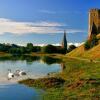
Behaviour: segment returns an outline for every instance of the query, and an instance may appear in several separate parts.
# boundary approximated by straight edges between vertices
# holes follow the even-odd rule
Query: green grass
[[[49,79],[42,78],[44,79],[36,79],[35,85],[34,82],[31,82],[31,86],[33,87],[42,88],[46,90],[46,91],[43,96],[43,100],[100,100],[100,63],[98,62],[99,63],[78,60],[69,58],[63,58],[63,65],[65,66],[62,72],[56,75],[55,74],[55,79],[57,78],[61,78],[59,79],[66,81],[61,85],[58,86],[60,87],[56,87],[55,84],[56,81],[50,81],[52,79],[47,78]],[[49,82],[49,86],[48,88],[48,84],[44,84],[47,82],[47,83]],[[28,79],[26,83],[30,81]],[[43,83],[41,86],[41,82]],[[60,85],[60,80],[59,83]],[[26,82],[21,82],[24,83]],[[30,84],[25,84],[28,85]]]

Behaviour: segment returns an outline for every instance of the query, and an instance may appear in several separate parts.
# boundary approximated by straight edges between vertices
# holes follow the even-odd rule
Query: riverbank
[[[36,53],[32,53],[27,55],[23,55],[23,57],[18,58],[9,54],[5,53],[0,53],[1,60],[5,60],[9,59],[14,60],[20,59],[22,60],[26,59],[28,61],[40,60],[40,56],[42,60],[48,64],[53,64],[49,61],[51,61],[54,63],[59,62],[60,65],[61,63],[62,71],[62,72],[55,74],[52,75],[52,73],[48,75],[48,76],[44,78],[34,79],[29,79],[21,81],[18,83],[24,84],[31,87],[40,88],[45,89],[46,92],[45,93],[43,96],[43,99],[46,100],[56,100],[77,99],[82,100],[86,99],[88,100],[95,99],[99,100],[100,98],[100,85],[99,87],[100,81],[100,62],[95,60],[91,61],[90,59],[85,59],[73,57],[73,58],[65,56],[66,55],[58,54],[50,54]]]
[[[49,81],[51,85],[50,88],[46,88],[46,92],[43,97],[43,100],[57,100],[76,99],[83,100],[81,99],[85,100],[83,99],[92,100],[90,99],[97,100],[95,99],[99,100],[100,98],[100,73],[99,75],[100,71],[100,63],[98,62],[91,62],[83,60],[76,59],[72,58],[69,58],[69,59],[63,56],[61,57],[63,60],[63,64],[64,68],[62,72],[58,73],[54,76],[52,77],[55,78],[59,78],[65,81],[61,86],[57,87],[56,87],[51,84],[55,84],[55,81],[51,82],[52,81]],[[43,78],[42,79],[38,79],[34,80],[36,81],[34,84],[33,80],[29,79],[29,80],[20,81],[21,85],[22,83],[27,85],[33,87],[41,88],[45,89],[45,87],[48,87],[48,82],[50,75],[47,79]],[[44,87],[41,87],[41,81],[45,83],[47,82],[47,84],[44,84]],[[56,57],[58,56],[53,56]],[[38,84],[37,86],[35,85]],[[60,59],[60,56],[59,57]]]

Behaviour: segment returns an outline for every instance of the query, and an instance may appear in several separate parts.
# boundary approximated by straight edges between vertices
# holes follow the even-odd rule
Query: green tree
[[[56,53],[57,50],[55,46],[52,45],[48,45],[42,48],[42,52],[47,53]]]
[[[70,45],[67,51],[70,52],[77,47],[74,45]]]
[[[31,43],[27,43],[27,47],[26,47],[28,52],[32,52],[33,50],[33,44]]]
[[[91,44],[90,41],[87,40],[84,45],[85,49],[87,50],[91,48]]]
[[[97,35],[93,35],[91,41],[91,48],[98,44],[98,40],[96,36]]]

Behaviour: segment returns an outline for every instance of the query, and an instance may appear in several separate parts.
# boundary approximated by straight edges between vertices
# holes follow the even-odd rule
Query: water
[[[35,59],[31,57],[25,57],[23,58],[25,59],[21,59],[24,57],[18,58],[14,57],[15,58],[11,57],[13,58],[5,58],[7,59],[2,58],[0,61],[0,100],[40,100],[39,96],[42,90],[38,90],[38,92],[36,89],[27,87],[23,85],[21,85],[17,83],[19,79],[20,80],[30,78],[38,78],[45,77],[48,73],[55,72],[59,72],[61,71],[61,67],[59,63],[56,62],[59,60],[52,59],[47,57],[43,57],[41,58]],[[25,76],[21,76],[17,77],[17,76],[10,80],[7,79],[8,72],[8,68],[9,70],[10,68],[13,73],[17,70],[22,70],[26,72],[28,74]]]
[[[10,85],[12,84],[8,85],[0,85],[0,100],[41,100],[40,95],[41,97],[40,92],[43,92],[41,90],[37,90],[32,88],[27,87],[23,85],[15,84]]]

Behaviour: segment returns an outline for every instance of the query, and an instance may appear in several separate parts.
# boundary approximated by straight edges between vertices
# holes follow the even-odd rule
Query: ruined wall
[[[97,33],[100,33],[100,9],[91,9],[89,12],[89,33],[88,31],[89,35],[90,38],[91,34],[93,23],[94,23],[97,29]],[[94,34],[95,34],[95,33],[94,32]]]

